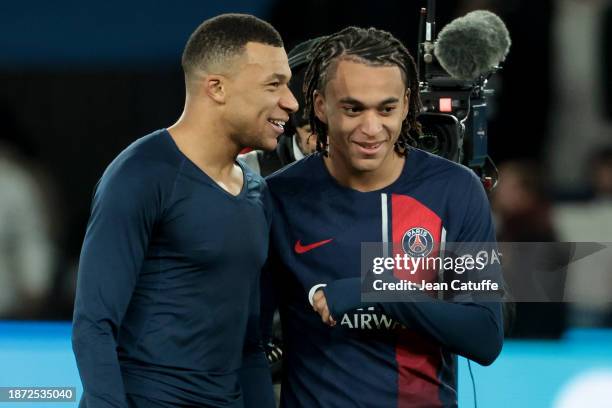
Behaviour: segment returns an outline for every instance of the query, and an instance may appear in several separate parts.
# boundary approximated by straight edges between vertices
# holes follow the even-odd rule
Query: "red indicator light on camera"
[[[450,98],[440,98],[439,103],[439,111],[442,112],[452,112],[452,99]]]

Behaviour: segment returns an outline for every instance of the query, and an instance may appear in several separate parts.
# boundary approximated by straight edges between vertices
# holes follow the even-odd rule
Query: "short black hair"
[[[310,121],[313,132],[317,134],[317,150],[327,152],[327,126],[317,118],[314,109],[314,91],[323,92],[336,61],[345,58],[373,66],[399,66],[406,88],[410,90],[408,115],[402,124],[401,132],[394,149],[401,154],[405,154],[409,146],[416,146],[416,139],[421,131],[421,127],[416,118],[421,110],[422,106],[419,94],[419,82],[417,69],[413,58],[404,45],[396,38],[388,32],[371,27],[367,29],[351,26],[327,37],[318,44],[312,52],[312,59],[307,70],[304,84],[306,103],[305,109]]]
[[[252,15],[230,13],[232,14],[223,14],[204,21],[191,35],[187,42],[182,55],[182,66],[186,76],[197,70],[206,71],[211,64],[222,62],[226,58],[234,56],[243,52],[248,42],[255,42],[278,47],[283,47],[283,43],[279,33],[268,23]]]

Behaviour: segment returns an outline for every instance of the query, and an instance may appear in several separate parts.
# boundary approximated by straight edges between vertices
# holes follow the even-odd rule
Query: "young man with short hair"
[[[273,150],[289,116],[298,106],[287,85],[291,75],[281,37],[271,25],[253,16],[228,13],[208,20],[198,27],[187,43],[182,58],[186,87],[186,101],[182,117],[171,127],[153,132],[130,145],[110,164],[97,185],[80,260],[73,326],[73,345],[84,389],[81,406],[90,408],[117,407],[236,407],[273,405],[270,380],[256,376],[267,373],[267,363],[259,345],[245,340],[259,325],[259,274],[268,252],[269,215],[263,205],[265,185],[261,178],[236,162],[237,155],[245,147]],[[252,385],[260,379],[263,386]]]

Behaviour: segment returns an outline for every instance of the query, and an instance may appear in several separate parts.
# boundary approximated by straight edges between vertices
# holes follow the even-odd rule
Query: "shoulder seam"
[[[168,201],[169,202],[171,202],[173,197],[176,190],[176,187],[178,183],[178,180],[180,176],[181,175],[187,159],[186,157],[183,157],[178,168],[172,185],[172,189],[169,196]],[[163,215],[166,211],[168,207],[165,205],[168,203],[164,203],[162,210]]]

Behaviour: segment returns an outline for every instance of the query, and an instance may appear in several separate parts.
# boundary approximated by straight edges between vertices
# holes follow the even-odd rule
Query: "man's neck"
[[[224,129],[214,121],[191,120],[183,115],[175,124],[167,129],[181,152],[197,166],[213,179],[218,180],[223,180],[233,171],[236,158],[239,153],[240,149],[229,137]]]
[[[353,169],[339,157],[334,158],[332,154],[324,160],[327,169],[332,177],[340,184],[346,187],[362,192],[375,191],[387,187],[396,181],[400,176],[403,170],[406,157],[395,152],[391,152],[389,156],[378,169],[370,171],[356,171]]]

